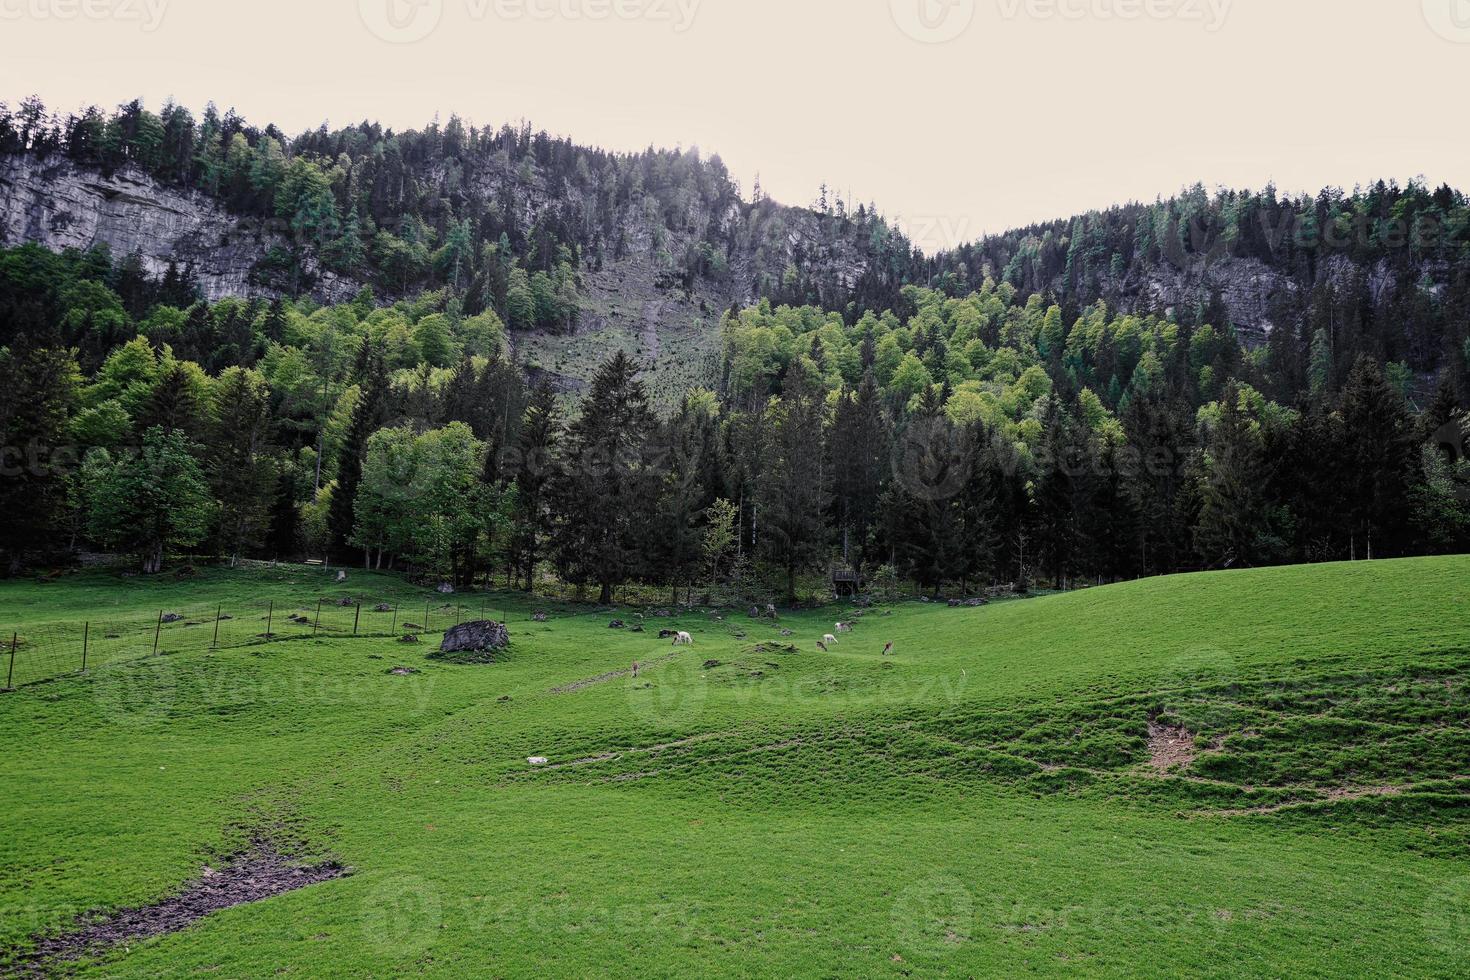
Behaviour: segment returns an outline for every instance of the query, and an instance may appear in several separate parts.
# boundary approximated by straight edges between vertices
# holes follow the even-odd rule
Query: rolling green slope
[[[81,968],[98,975],[496,975],[837,975],[1456,976],[1470,969],[1470,558],[1236,572],[1162,579],[968,610],[912,605],[866,611],[828,654],[815,646],[846,608],[763,623],[696,612],[667,619],[551,608],[548,623],[531,622],[532,605],[505,599],[515,644],[504,664],[454,667],[389,639],[328,639],[137,659],[1,696],[0,945],[16,958],[30,935],[59,932],[83,912],[140,905],[166,895],[250,837],[270,836],[305,859],[333,854],[355,869],[350,877],[228,911]],[[24,629],[82,614],[104,594],[144,615],[160,606],[152,585],[95,574],[46,585],[0,583],[0,625]],[[214,573],[174,589],[173,603],[239,600],[300,587],[271,573]],[[393,579],[358,579],[355,589],[421,601]],[[692,651],[655,639],[662,628],[692,631]],[[614,614],[649,632],[609,630]]]

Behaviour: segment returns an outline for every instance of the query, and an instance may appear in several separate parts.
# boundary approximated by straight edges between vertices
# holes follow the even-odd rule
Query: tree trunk
[[[608,606],[612,604],[613,598],[612,585],[608,581],[601,584],[600,604],[604,606]]]

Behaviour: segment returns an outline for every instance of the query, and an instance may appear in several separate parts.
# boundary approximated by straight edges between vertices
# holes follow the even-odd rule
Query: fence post
[[[211,649],[217,649],[221,617],[222,615],[222,603],[217,608],[217,612]]]
[[[463,605],[456,603],[456,628],[462,623],[463,617]]]
[[[265,638],[268,642],[272,637],[273,613],[274,601],[269,599],[268,616],[268,624]]]
[[[360,602],[356,607],[355,613],[353,635],[355,638],[358,634],[360,621],[361,606]]]
[[[13,633],[9,662],[9,669],[6,687],[7,690],[13,690],[13,675],[16,652],[18,644],[18,633]]]
[[[158,617],[155,633],[155,639],[153,647],[153,655],[157,655],[161,633],[161,629],[164,612],[161,610]]]
[[[426,604],[425,622],[423,625],[423,631],[426,635],[429,631],[431,611],[430,607],[432,599],[425,602]]]
[[[315,637],[319,629],[320,621],[320,615],[322,603],[320,599],[317,604],[316,614],[313,631],[313,636]]]
[[[390,635],[396,635],[396,622],[398,614],[396,603],[392,611],[392,624],[390,627]]]
[[[90,623],[88,621],[84,626],[84,638],[82,658],[81,672],[85,673],[87,669],[89,646]]]

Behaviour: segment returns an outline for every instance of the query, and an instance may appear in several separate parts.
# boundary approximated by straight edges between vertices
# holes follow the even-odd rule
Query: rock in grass
[[[491,621],[481,621],[463,624],[448,631],[445,635],[437,658],[467,663],[494,663],[494,654],[508,646],[510,641],[508,630],[504,624]]]
[[[539,767],[547,765],[549,761],[547,757],[534,756],[527,759],[528,764],[534,767]]]
[[[617,630],[626,629],[626,623],[621,620],[614,620],[609,623],[609,628]]]
[[[184,618],[183,616],[176,613],[166,613],[161,620],[163,624],[171,624],[181,622]]]

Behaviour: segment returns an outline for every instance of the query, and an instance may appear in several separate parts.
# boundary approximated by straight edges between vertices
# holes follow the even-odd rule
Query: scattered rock
[[[380,604],[375,607],[374,611],[377,613],[389,613],[393,611],[393,607],[387,604]]]
[[[529,758],[528,756],[527,763],[534,767],[539,767],[547,765],[549,763],[549,759],[545,757],[534,756]]]
[[[609,629],[619,630],[626,629],[626,623],[621,620],[614,620],[609,623]]]
[[[786,639],[795,635],[794,631],[787,629],[781,630],[779,635]]]
[[[632,626],[630,631],[633,633],[645,633],[645,627],[640,624]]]
[[[708,660],[703,665],[703,669],[708,670],[713,670],[723,665],[719,660]]]
[[[657,618],[672,618],[672,613],[668,610],[659,610],[651,614]]]
[[[548,616],[546,612],[538,611],[532,617],[534,622],[540,623],[544,623],[548,621]]]
[[[391,669],[388,673],[395,676],[411,676],[418,675],[422,672],[412,668],[399,666]]]
[[[422,632],[424,628],[414,623],[405,623],[404,628],[409,631],[414,632]]]
[[[337,601],[337,606],[343,608],[349,608],[355,605],[354,599],[348,598],[344,598]]]
[[[226,614],[221,614],[217,619],[222,622],[227,621],[233,621],[233,616]]]
[[[509,703],[513,700],[511,696],[503,696],[498,699],[498,703]]]
[[[450,595],[455,594],[455,590],[454,586],[448,583],[443,583],[437,587],[437,593],[444,595]]]
[[[171,624],[183,621],[184,617],[175,613],[166,613],[160,621],[164,624]]]
[[[420,639],[417,635],[407,634],[399,639],[397,642],[408,645],[417,645],[421,643]]]
[[[948,608],[959,608],[962,606],[962,602],[958,599],[948,600]]]

